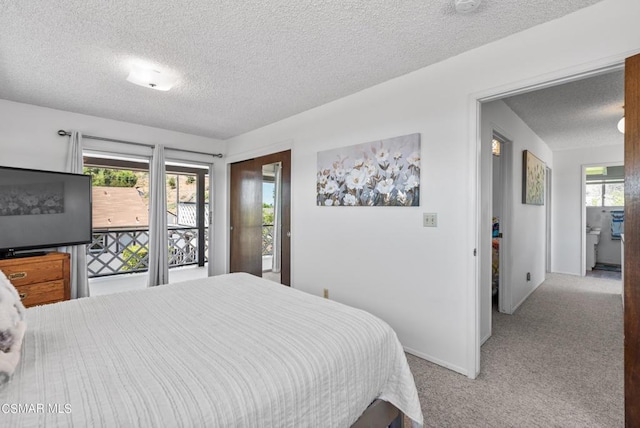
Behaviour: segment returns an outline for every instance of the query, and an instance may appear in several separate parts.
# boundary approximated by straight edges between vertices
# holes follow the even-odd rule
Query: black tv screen
[[[91,177],[87,175],[4,167],[0,166],[0,253],[10,253],[14,251],[47,248],[90,243],[92,234]]]

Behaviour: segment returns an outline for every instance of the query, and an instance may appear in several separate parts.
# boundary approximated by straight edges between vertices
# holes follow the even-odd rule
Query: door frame
[[[545,258],[545,273],[552,273],[552,216],[553,212],[552,207],[552,168],[546,165],[545,176],[545,229],[546,236],[545,251],[546,251]]]
[[[502,216],[500,220],[500,232],[504,234],[500,241],[499,260],[499,288],[498,301],[499,312],[510,314],[513,312],[511,292],[511,255],[510,251],[511,245],[511,231],[513,207],[513,181],[509,178],[513,177],[513,139],[507,136],[505,132],[497,129],[494,125],[491,134],[501,142],[501,181],[499,186],[499,190],[501,194],[501,210]]]
[[[491,122],[487,130],[483,130],[485,137],[482,148],[490,152],[493,139],[498,140],[501,144],[501,152],[499,158],[500,177],[499,182],[495,182],[493,176],[493,154],[491,162],[491,174],[483,174],[487,182],[480,184],[491,191],[481,195],[483,206],[492,207],[485,212],[485,216],[482,220],[483,230],[481,234],[480,249],[480,258],[489,254],[486,266],[481,266],[485,271],[484,278],[485,284],[479,292],[482,301],[480,319],[485,323],[484,334],[481,340],[481,345],[492,336],[493,299],[492,288],[493,238],[490,227],[494,213],[493,208],[493,198],[496,193],[500,194],[500,232],[502,236],[499,249],[499,282],[498,305],[499,312],[506,313],[512,313],[511,284],[511,235],[513,196],[513,183],[511,179],[513,170],[513,139],[503,130]]]
[[[586,222],[586,170],[588,167],[603,166],[607,167],[610,166],[621,166],[620,162],[601,162],[597,163],[581,164],[581,232],[581,276],[586,276]],[[624,160],[622,164],[624,166]]]
[[[263,146],[226,154],[224,158],[225,166],[223,174],[224,178],[224,185],[221,186],[225,193],[219,192],[220,204],[223,204],[223,211],[220,217],[225,217],[219,221],[217,232],[220,237],[220,251],[224,256],[224,263],[222,273],[230,273],[230,257],[229,248],[231,236],[229,230],[231,225],[230,212],[230,206],[231,196],[230,194],[231,164],[242,161],[249,160],[256,157],[265,156],[274,153],[290,150],[293,158],[294,153],[292,140],[284,140]],[[293,191],[295,184],[292,182],[291,187]],[[293,214],[293,200],[291,209]]]
[[[476,378],[480,372],[481,364],[480,358],[481,354],[480,348],[482,343],[481,337],[482,291],[482,263],[491,263],[478,256],[478,250],[482,241],[481,236],[483,226],[482,219],[482,196],[481,187],[483,171],[481,157],[483,152],[482,139],[481,104],[532,91],[546,88],[623,69],[626,58],[638,53],[634,51],[621,54],[566,69],[562,69],[551,73],[536,76],[497,87],[476,92],[469,95],[468,100],[469,147],[471,147],[467,161],[470,171],[476,172],[469,174],[468,187],[472,196],[468,202],[469,212],[474,212],[476,216],[470,216],[468,227],[471,232],[468,237],[469,259],[470,264],[466,304],[467,308],[467,356],[466,360],[467,376],[472,379]]]

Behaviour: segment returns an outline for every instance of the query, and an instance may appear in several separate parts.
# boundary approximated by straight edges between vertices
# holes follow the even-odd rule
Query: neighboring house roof
[[[135,227],[142,226],[147,227],[149,223],[148,216],[148,208],[143,198],[135,188],[94,186],[92,190],[93,204],[93,212],[92,217],[94,229],[118,228],[127,227]]]

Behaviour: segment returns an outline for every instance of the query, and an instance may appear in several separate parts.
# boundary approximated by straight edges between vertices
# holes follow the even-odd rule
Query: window
[[[624,183],[587,183],[586,188],[586,206],[607,207],[615,207],[624,206]]]
[[[87,248],[87,261],[89,277],[95,277],[145,271],[148,269],[149,212],[149,184],[148,163],[137,159],[118,159],[84,156],[84,173],[92,175],[93,195],[93,241]],[[208,215],[207,169],[166,163],[167,215],[167,242],[169,249],[169,268],[193,264],[204,266],[206,259]]]
[[[600,182],[599,184],[586,184],[586,206],[603,206],[603,186]]]
[[[603,186],[603,206],[607,207],[618,206],[624,206],[624,183],[605,183]]]
[[[492,141],[492,154],[495,156],[500,156],[501,152],[501,145],[502,143],[498,140],[494,138]]]
[[[605,207],[619,207],[624,206],[624,169],[621,165],[614,167],[592,167],[586,168],[586,206]]]

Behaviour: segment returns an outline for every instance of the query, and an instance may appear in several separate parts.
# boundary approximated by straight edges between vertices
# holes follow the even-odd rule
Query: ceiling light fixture
[[[624,134],[625,132],[625,117],[623,112],[623,116],[618,122],[617,127],[619,131],[620,132]],[[624,104],[622,107],[624,112]]]
[[[177,80],[177,77],[156,70],[143,68],[135,65],[127,78],[127,81],[145,87],[162,91],[167,91],[173,87]]]
[[[455,0],[455,8],[458,13],[463,13],[463,14],[471,12],[477,9],[481,2],[481,0]]]

